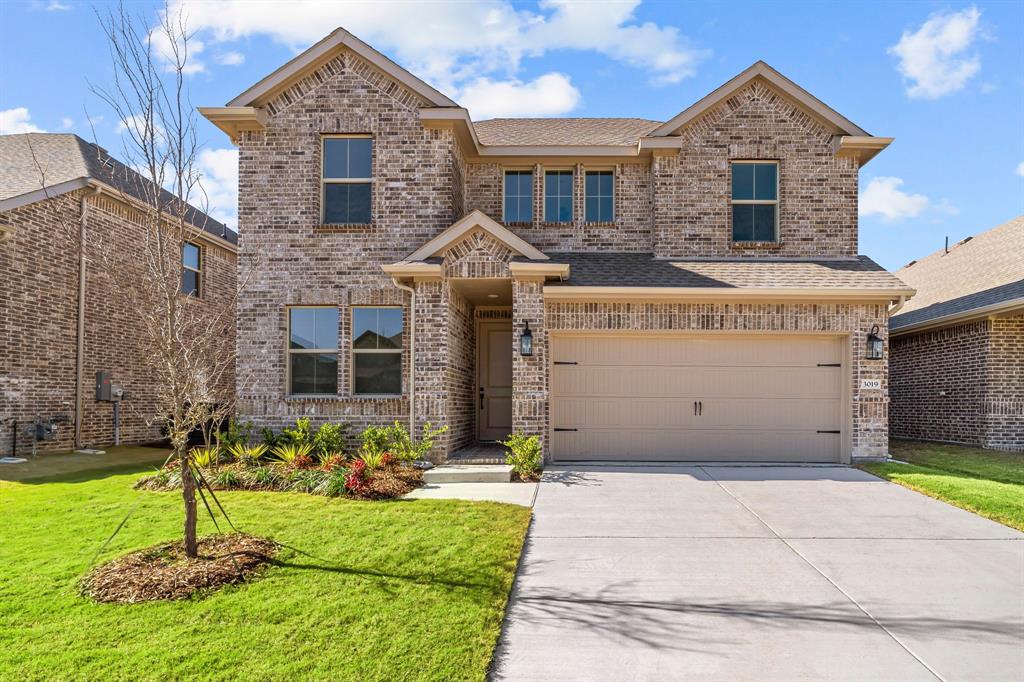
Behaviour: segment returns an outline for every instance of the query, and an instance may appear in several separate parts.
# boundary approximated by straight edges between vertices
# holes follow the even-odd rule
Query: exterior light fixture
[[[528,321],[526,321],[524,329],[520,336],[520,354],[523,356],[532,356],[533,352],[532,337],[532,331],[530,330]]]
[[[866,359],[879,360],[883,358],[883,339],[878,336],[879,327],[874,325],[868,335],[866,342]]]

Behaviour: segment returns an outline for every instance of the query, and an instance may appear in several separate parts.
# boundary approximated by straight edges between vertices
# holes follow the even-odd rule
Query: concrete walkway
[[[598,466],[547,470],[536,499],[534,518],[496,655],[493,678],[503,680],[1020,680],[1024,666],[1024,534],[858,471],[843,467],[618,467]]]
[[[477,501],[489,501],[506,503],[529,507],[533,506],[538,487],[538,483],[509,482],[511,483],[431,483],[416,489],[405,495],[405,499],[455,499]]]

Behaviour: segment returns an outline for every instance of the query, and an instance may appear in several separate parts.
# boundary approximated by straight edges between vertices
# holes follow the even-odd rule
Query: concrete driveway
[[[534,519],[495,659],[493,678],[504,680],[1015,680],[1024,680],[1024,534],[847,467],[630,467],[584,466],[546,471],[537,496]]]

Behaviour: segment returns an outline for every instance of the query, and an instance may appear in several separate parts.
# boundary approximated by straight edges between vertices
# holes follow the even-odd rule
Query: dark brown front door
[[[478,419],[478,439],[490,441],[504,439],[512,432],[512,333],[510,321],[481,321],[478,328],[477,347],[478,397],[477,401]]]

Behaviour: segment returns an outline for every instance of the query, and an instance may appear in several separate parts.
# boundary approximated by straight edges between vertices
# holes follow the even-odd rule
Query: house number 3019
[[[881,390],[882,386],[882,379],[862,379],[860,383],[860,388],[863,390]]]

